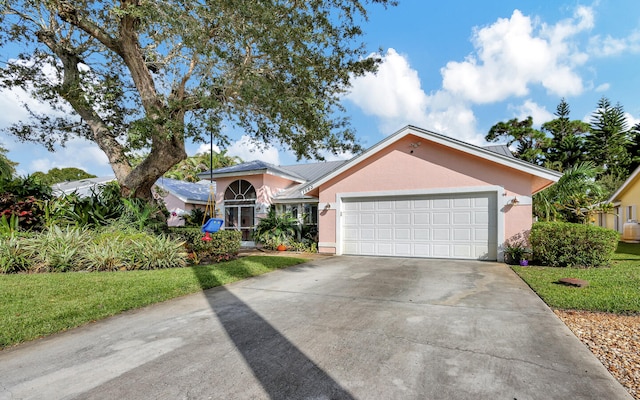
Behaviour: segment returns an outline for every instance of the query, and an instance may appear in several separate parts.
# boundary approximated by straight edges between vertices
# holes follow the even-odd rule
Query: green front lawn
[[[540,267],[533,266],[525,267],[514,266],[513,269],[551,308],[609,312],[625,314],[640,313],[640,244],[619,243],[611,268],[595,268],[587,269]],[[579,288],[567,286],[556,283],[560,278],[579,278],[589,282],[589,287]]]
[[[307,261],[301,258],[264,256],[251,256],[214,265],[144,271],[26,274],[0,275],[0,348],[5,347],[72,328],[129,310],[254,276]]]

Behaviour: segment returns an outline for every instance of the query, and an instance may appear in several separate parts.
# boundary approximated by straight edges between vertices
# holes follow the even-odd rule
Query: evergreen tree
[[[630,173],[631,159],[628,149],[630,142],[629,132],[623,108],[620,104],[613,106],[605,96],[599,100],[596,111],[591,115],[590,124],[591,129],[585,140],[587,154],[589,159],[597,165],[604,169],[604,174],[620,178],[625,177]]]
[[[563,97],[558,105],[554,114],[557,118],[542,125],[542,130],[551,134],[551,141],[546,155],[545,166],[560,171],[564,171],[585,160],[585,135],[589,133],[590,128],[589,124],[579,120],[570,120],[570,107]]]

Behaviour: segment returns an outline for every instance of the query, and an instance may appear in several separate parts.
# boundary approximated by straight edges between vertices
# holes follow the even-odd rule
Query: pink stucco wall
[[[205,209],[206,205],[197,205],[184,202],[172,194],[169,193],[163,198],[166,208],[170,211],[176,208],[179,208],[188,212],[189,212],[196,208]],[[184,226],[184,220],[176,216],[170,216],[167,221],[168,226]]]
[[[337,202],[337,194],[354,193],[407,191],[452,188],[464,188],[488,186],[501,186],[506,190],[502,195],[508,198],[519,196],[523,199],[530,198],[535,179],[530,175],[451,148],[409,135],[365,160],[344,173],[327,182],[312,192],[319,195],[320,205]],[[505,239],[531,228],[532,220],[530,203],[505,207],[499,211],[504,212],[504,233]],[[336,243],[336,211],[332,209],[326,211],[319,216],[320,243]],[[324,252],[334,253],[336,249],[328,246],[319,248]],[[418,141],[422,142],[417,148],[410,145]]]

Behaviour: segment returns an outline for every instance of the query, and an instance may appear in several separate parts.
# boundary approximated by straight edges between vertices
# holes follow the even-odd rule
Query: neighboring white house
[[[210,181],[203,181],[196,183],[187,182],[163,177],[158,180],[154,186],[154,194],[163,200],[171,215],[168,221],[169,226],[179,226],[184,225],[184,221],[181,216],[190,213],[192,209],[199,208],[205,210],[210,194],[215,194],[215,182],[212,187]],[[91,196],[93,192],[100,190],[101,186],[115,180],[115,176],[107,176],[105,177],[90,178],[74,181],[64,182],[52,185],[53,194],[58,196],[75,193],[82,197]]]

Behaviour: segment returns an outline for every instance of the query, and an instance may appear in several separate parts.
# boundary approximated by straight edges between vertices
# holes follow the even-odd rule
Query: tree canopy
[[[568,221],[586,221],[587,213],[606,206],[603,202],[613,193],[640,163],[640,124],[629,129],[623,107],[619,104],[614,106],[605,96],[598,101],[589,123],[570,119],[570,107],[564,99],[560,101],[555,113],[556,119],[543,123],[540,130],[533,128],[532,116],[523,120],[513,119],[506,122],[499,122],[493,126],[485,137],[487,141],[503,141],[509,146],[515,147],[514,155],[524,160],[563,172],[564,175],[558,183],[534,196],[534,214],[538,217],[546,220],[559,218]]]
[[[62,182],[79,180],[89,178],[95,178],[96,176],[88,173],[81,169],[73,167],[69,167],[65,168],[54,168],[45,173],[40,171],[32,174],[31,176],[36,179],[42,183],[47,185],[51,185]]]
[[[18,45],[24,52],[7,61],[0,75],[0,85],[5,88],[20,87],[61,112],[55,116],[41,114],[29,108],[31,118],[7,129],[22,139],[41,143],[50,148],[75,136],[91,139],[104,151],[125,194],[150,199],[153,183],[168,170],[186,157],[185,140],[202,141],[212,136],[216,144],[223,146],[229,142],[222,128],[226,123],[239,127],[258,144],[275,143],[289,148],[300,158],[322,158],[322,152],[360,151],[359,146],[340,105],[340,97],[349,86],[352,78],[375,70],[379,60],[364,57],[366,48],[359,42],[362,33],[361,24],[366,21],[368,4],[395,5],[393,0],[323,0],[295,1],[275,0],[264,2],[249,0],[204,2],[187,0],[167,1],[123,0],[119,2],[53,0],[13,1],[0,2],[0,46]],[[144,149],[149,153],[135,168],[131,163],[133,150]]]
[[[8,150],[0,145],[0,179],[6,178],[8,179],[12,178],[15,173],[15,167],[19,164],[10,160],[9,160],[6,154]]]
[[[210,153],[200,153],[193,156],[189,157],[177,164],[163,176],[170,178],[191,182],[196,182],[200,180],[197,175],[200,173],[207,171],[234,165],[235,165],[243,161],[239,158],[228,155],[226,151],[222,151],[218,153],[214,151],[212,158]]]

